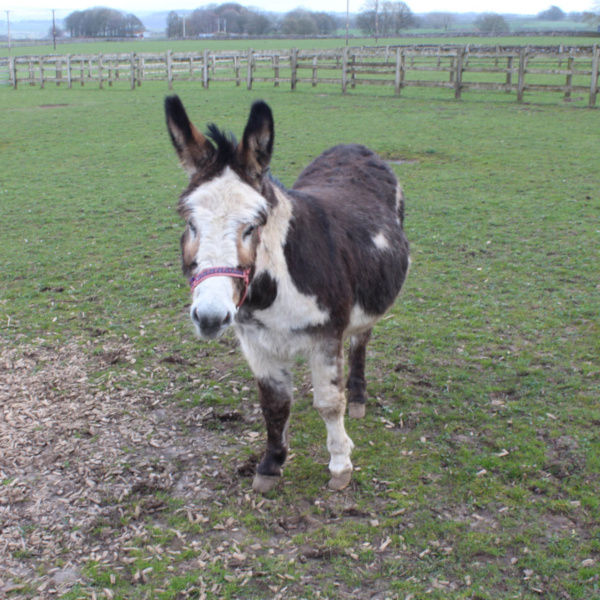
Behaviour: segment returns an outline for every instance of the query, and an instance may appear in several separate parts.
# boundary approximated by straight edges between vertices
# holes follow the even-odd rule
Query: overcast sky
[[[48,18],[51,9],[56,9],[56,18],[65,18],[71,11],[100,6],[106,6],[130,13],[139,14],[172,10],[174,6],[178,9],[191,10],[211,2],[199,0],[108,0],[90,0],[89,6],[80,0],[33,0],[36,2],[0,6],[0,20],[4,20],[6,10],[11,10],[10,19],[17,21],[26,18]],[[591,10],[596,0],[431,0],[404,0],[415,14],[434,11],[461,12],[488,12],[530,14],[536,14],[554,4],[566,12]],[[248,2],[243,0],[238,3],[247,6],[253,6],[267,11],[286,12],[300,6],[317,11],[346,12],[346,0],[253,0]],[[365,0],[350,0],[350,12],[359,12]],[[217,0],[216,5],[226,0]]]

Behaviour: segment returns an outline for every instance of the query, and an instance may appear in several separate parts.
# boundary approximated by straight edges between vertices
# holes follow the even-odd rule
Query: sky
[[[35,4],[26,3],[0,6],[0,22],[6,11],[10,10],[10,19],[16,21],[28,18],[47,19],[52,9],[56,9],[56,19],[62,19],[75,10],[81,10],[95,6],[106,6],[137,15],[173,10],[173,5],[179,10],[192,10],[200,6],[211,3],[209,0],[90,0],[89,5],[81,0],[35,0]],[[534,15],[554,4],[566,12],[591,10],[597,0],[404,0],[414,13],[421,13],[439,11],[458,13],[465,12],[488,12],[526,14]],[[346,12],[346,0],[237,0],[240,4],[259,8],[266,11],[286,12],[300,6],[317,11]],[[365,0],[349,0],[350,12],[359,12]],[[226,0],[216,0],[217,5]]]

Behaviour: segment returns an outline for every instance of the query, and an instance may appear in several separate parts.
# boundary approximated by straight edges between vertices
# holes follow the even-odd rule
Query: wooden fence
[[[101,88],[124,82],[133,89],[148,81],[166,81],[170,90],[176,82],[197,81],[207,90],[212,82],[231,82],[249,89],[257,82],[268,82],[278,86],[286,83],[294,91],[298,85],[332,84],[340,86],[343,93],[357,86],[391,86],[398,95],[406,87],[432,87],[450,89],[458,100],[466,90],[483,90],[514,93],[520,102],[528,91],[546,91],[562,93],[566,99],[573,99],[573,94],[589,94],[589,106],[595,106],[599,83],[600,47],[550,46],[438,46],[420,45],[350,48],[331,50],[289,50],[226,52],[181,53],[169,51],[159,54],[111,54],[87,55],[83,54],[11,57],[0,62],[0,68],[8,69],[8,83],[14,88],[23,85],[82,85],[93,83]]]

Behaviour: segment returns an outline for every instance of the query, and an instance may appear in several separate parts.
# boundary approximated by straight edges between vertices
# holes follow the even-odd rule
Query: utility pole
[[[10,28],[10,24],[9,15],[10,11],[6,9],[7,26],[8,46],[8,51],[10,55],[11,47]]]
[[[56,33],[55,14],[55,9],[51,9],[53,14],[53,47],[55,51],[56,49]]]
[[[348,46],[349,30],[349,0],[347,0],[347,4],[346,21],[346,46]]]
[[[186,16],[184,15],[186,14],[182,15],[183,23],[183,39],[185,39],[186,35],[186,31],[185,22]]]
[[[378,44],[379,30],[379,16],[378,12],[379,4],[378,0],[375,0],[375,37],[376,45]]]

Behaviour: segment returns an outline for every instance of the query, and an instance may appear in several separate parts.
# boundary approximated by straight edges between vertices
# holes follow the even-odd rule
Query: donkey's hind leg
[[[363,418],[366,413],[366,390],[365,367],[366,347],[371,337],[372,329],[370,329],[356,336],[352,336],[350,340],[349,359],[349,366],[350,370],[346,386],[348,393],[348,408],[349,416],[353,418]]]
[[[344,489],[350,482],[352,470],[350,455],[353,445],[345,430],[344,423],[344,416],[346,404],[343,382],[343,345],[336,342],[334,351],[325,343],[311,355],[311,368],[314,392],[314,403],[326,425],[327,431],[327,445],[330,455],[329,469],[331,474],[329,487],[335,490]]]
[[[277,376],[259,378],[258,383],[260,402],[267,431],[267,444],[265,454],[257,469],[252,488],[257,492],[264,493],[270,490],[280,481],[283,464],[287,456],[289,444],[288,435],[288,423],[292,401],[293,389],[291,372],[283,367],[277,372]]]

